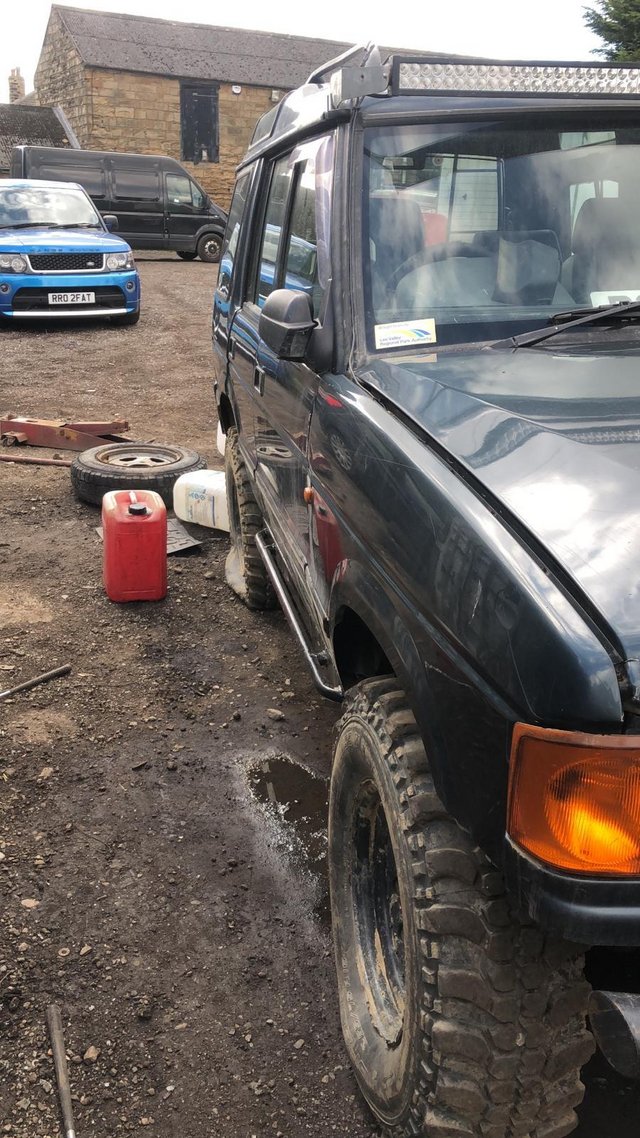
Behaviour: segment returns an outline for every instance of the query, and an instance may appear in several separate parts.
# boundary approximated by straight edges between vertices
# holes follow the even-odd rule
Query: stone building
[[[73,146],[78,144],[69,125],[59,107],[45,107],[26,105],[20,102],[12,102],[8,104],[0,104],[0,177],[6,176],[10,168],[11,152],[14,146],[25,144],[48,146]]]
[[[258,117],[278,101],[283,93],[305,81],[310,72],[351,45],[337,42],[110,13],[53,5],[35,77],[38,103],[62,106],[82,148],[164,154],[177,158],[223,207],[229,204],[236,166],[243,155]]]

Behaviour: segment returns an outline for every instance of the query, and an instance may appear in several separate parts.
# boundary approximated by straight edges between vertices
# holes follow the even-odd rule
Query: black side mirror
[[[259,335],[280,360],[304,360],[312,333],[316,325],[313,314],[311,297],[307,293],[298,290],[276,289],[267,297],[259,319]]]
[[[102,215],[105,225],[108,231],[111,232],[118,229],[119,223],[118,217],[113,214],[106,214]]]

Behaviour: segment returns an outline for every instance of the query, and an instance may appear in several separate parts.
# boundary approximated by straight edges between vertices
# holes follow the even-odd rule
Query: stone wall
[[[68,117],[82,147],[87,149],[124,151],[168,155],[181,161],[180,82],[175,78],[84,67],[55,10],[50,20],[36,74],[35,83],[39,104],[60,105]],[[234,94],[230,84],[219,84],[219,161],[184,165],[215,201],[225,208],[229,205],[237,165],[244,154],[258,118],[272,106],[270,88],[243,86],[238,94]]]
[[[124,72],[90,69],[86,73],[92,111],[88,145],[93,149],[113,150],[168,155],[181,161],[180,82],[172,78]],[[195,164],[184,162],[184,166],[214,199],[225,208],[229,205],[237,165],[244,154],[258,118],[272,106],[270,89],[243,86],[239,94],[233,94],[230,84],[220,84],[218,97],[219,131],[219,161]]]
[[[52,11],[35,76],[35,87],[38,104],[43,105],[62,106],[83,148],[90,145],[90,113],[89,98],[84,66],[76,49],[66,32],[57,13]]]

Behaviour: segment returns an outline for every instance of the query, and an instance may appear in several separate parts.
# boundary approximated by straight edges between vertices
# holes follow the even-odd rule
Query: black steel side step
[[[342,701],[344,693],[342,687],[334,687],[326,683],[321,674],[320,668],[324,665],[318,654],[313,652],[308,642],[306,631],[301,622],[286,585],[283,580],[272,553],[263,533],[257,533],[255,539],[256,545],[264,563],[274,589],[293,632],[301,647],[317,687],[324,696],[335,701]]]

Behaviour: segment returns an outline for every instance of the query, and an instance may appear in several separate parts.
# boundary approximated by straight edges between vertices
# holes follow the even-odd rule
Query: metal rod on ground
[[[47,1008],[46,1016],[54,1062],[57,1084],[65,1134],[65,1138],[76,1138],[72,1107],[71,1096],[60,1008],[56,1005],[52,1005]]]
[[[22,691],[28,690],[38,685],[67,674],[71,671],[71,665],[64,665],[10,688],[0,692],[0,700],[9,697]]]
[[[8,454],[10,455],[0,454],[0,461],[22,464],[33,464],[45,466],[57,466],[70,468],[72,464],[70,459],[57,459],[34,456]]]

